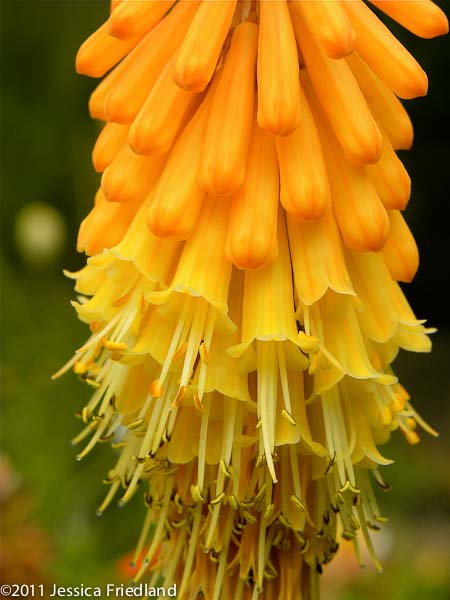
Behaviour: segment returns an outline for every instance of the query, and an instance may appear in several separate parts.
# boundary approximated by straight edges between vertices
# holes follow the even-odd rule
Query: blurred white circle
[[[45,266],[57,262],[64,247],[67,237],[67,228],[62,215],[59,210],[48,204],[40,202],[33,202],[24,206],[17,215],[14,228],[14,235],[18,251],[25,262],[33,266]]]

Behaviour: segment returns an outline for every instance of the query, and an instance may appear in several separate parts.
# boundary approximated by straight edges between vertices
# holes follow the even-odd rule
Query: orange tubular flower
[[[100,441],[111,442],[117,461],[104,480],[109,489],[97,513],[101,514],[120,493],[119,504],[124,506],[141,486],[145,488],[146,519],[135,552],[134,580],[176,586],[179,599],[237,600],[318,598],[319,575],[338,550],[340,537],[365,544],[380,570],[368,531],[384,522],[372,491],[372,481],[385,488],[379,469],[391,462],[378,448],[398,428],[410,443],[418,442],[417,424],[434,434],[415,411],[390,366],[399,349],[425,353],[432,349],[424,322],[416,319],[397,282],[412,280],[419,264],[416,245],[401,213],[410,199],[410,178],[395,151],[410,148],[413,138],[412,124],[400,100],[426,94],[428,80],[419,65],[362,0],[113,0],[109,18],[81,47],[76,62],[79,73],[105,77],[89,99],[91,116],[106,121],[93,150],[94,168],[103,174],[95,205],[80,227],[78,249],[88,255],[87,265],[74,275],[78,317],[89,325],[90,337],[58,375],[71,367],[94,391],[80,415],[85,427],[73,442],[88,441],[77,457],[81,459]],[[443,12],[429,0],[370,0],[372,4],[421,37],[445,34],[449,26]]]

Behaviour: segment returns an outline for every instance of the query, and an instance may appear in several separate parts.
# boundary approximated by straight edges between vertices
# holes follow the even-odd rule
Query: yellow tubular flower
[[[120,75],[111,88],[104,99],[104,112],[106,119],[120,123],[128,123],[132,121],[139,111],[152,88],[165,64],[177,49],[185,34],[191,20],[199,4],[193,0],[177,4],[167,17],[146,35],[118,67]]]
[[[298,43],[302,51],[308,73],[320,103],[333,130],[347,158],[357,164],[375,163],[379,160],[382,142],[381,134],[361,92],[345,60],[333,60],[327,57],[309,32],[302,19],[297,3],[291,4],[291,10]]]
[[[311,305],[318,301],[325,293],[328,288],[342,294],[354,294],[351,281],[347,272],[341,240],[333,214],[329,211],[318,221],[311,223],[297,223],[291,218],[287,218],[289,237],[289,242],[292,259],[295,289],[302,304]]]
[[[298,126],[301,112],[298,73],[299,67],[294,34],[287,4],[287,0],[268,0],[259,4],[260,14],[257,73],[258,83],[258,123],[260,127],[275,135],[283,136],[289,134]]]
[[[198,180],[198,173],[200,166],[203,137],[212,94],[212,89],[203,101],[200,107],[183,131],[171,152],[163,172],[154,192],[148,215],[148,223],[151,231],[160,237],[171,236],[181,239],[186,239],[197,221],[205,195]]]
[[[364,167],[355,165],[347,161],[331,130],[317,107],[315,114],[321,138],[328,170],[334,213],[343,238],[349,248],[359,251],[377,251],[382,249],[389,232],[389,220],[386,212]],[[306,77],[302,77],[302,81],[308,93],[310,104],[316,104],[312,87]],[[347,218],[352,213],[352,219]]]
[[[300,1],[296,0],[296,8],[301,14],[310,31],[320,44],[324,52],[331,58],[337,59],[345,57],[352,51],[355,38],[355,33],[352,28],[341,2],[317,2],[313,0],[304,0]]]
[[[320,218],[330,207],[331,203],[328,179],[321,146],[315,123],[304,92],[300,85],[300,92],[303,115],[299,125],[293,133],[288,136],[276,138],[276,144],[280,175],[280,200],[283,207],[289,215],[298,220],[310,221]]]
[[[356,33],[355,50],[392,90],[402,98],[407,99],[427,95],[428,81],[426,75],[420,66],[401,44],[374,15],[361,0],[344,3],[352,25]]]
[[[369,107],[377,120],[380,126],[391,142],[395,150],[402,149],[409,149],[413,141],[413,130],[411,121],[405,109],[397,97],[389,88],[368,66],[356,53],[352,53],[346,59],[365,97]]]
[[[114,68],[97,87],[91,95],[89,101],[89,113],[92,118],[103,120],[107,120],[105,114],[104,106],[106,97],[113,88],[116,82],[119,81],[121,74],[125,71],[126,65],[125,61],[122,61],[119,65]]]
[[[411,282],[417,271],[419,264],[419,256],[417,246],[413,237],[401,213],[397,210],[389,211],[390,228],[391,232],[382,251],[383,257],[388,267],[392,277],[396,281]]]
[[[278,252],[277,241],[277,221],[279,186],[279,177],[275,144],[271,136],[262,130],[254,118],[247,167],[247,175],[245,183],[233,197],[228,235],[226,245],[227,257],[240,268],[251,269],[257,268],[265,264],[274,258]]]
[[[151,2],[130,0],[121,0],[120,4],[112,11],[107,23],[108,34],[117,38],[126,40],[134,37],[137,33],[146,32],[153,28],[163,17],[175,3],[175,0],[160,0]]]
[[[197,92],[203,91],[213,75],[220,53],[231,23],[236,6],[237,0],[216,0],[212,2],[201,2],[198,10],[181,45],[176,61],[173,74],[175,82],[185,90]]]
[[[110,122],[105,125],[98,137],[93,149],[92,156],[92,160],[94,167],[97,172],[103,172],[112,162],[126,142],[128,134],[129,128],[127,125],[121,125]]]
[[[229,51],[227,53],[218,84],[212,101],[204,136],[205,137],[199,179],[201,186],[209,193],[220,196],[226,196],[235,192],[244,182],[248,150],[250,139],[254,101],[254,86],[258,31],[257,25],[247,21],[237,26],[234,30]]]
[[[385,136],[383,144],[383,150],[379,162],[375,165],[368,165],[367,170],[375,189],[385,208],[390,210],[394,209],[401,210],[405,209],[410,197],[411,189],[411,182],[408,173],[400,160],[394,151],[389,139]]]
[[[172,77],[174,58],[173,56],[165,66],[138,114],[130,127],[128,141],[130,147],[135,153],[145,155],[155,152],[161,154],[167,151],[171,146],[186,116],[195,105],[198,100],[198,95],[180,89],[174,82]]]
[[[78,73],[88,75],[94,77],[100,77],[108,71],[130,51],[136,43],[137,38],[125,41],[115,39],[108,34],[107,24],[104,24],[87,39],[79,49],[76,60],[76,69]]]
[[[77,247],[78,251],[84,252],[88,255],[96,254],[102,251],[103,248],[109,248],[115,245],[122,239],[138,208],[135,203],[131,202],[125,204],[113,203],[108,202],[101,189],[96,193],[95,206],[81,224],[78,236]]]
[[[431,38],[448,33],[449,27],[447,17],[439,7],[430,0],[370,0],[370,2],[413,33],[424,38]]]
[[[384,523],[371,484],[387,489],[379,471],[392,461],[378,450],[398,428],[410,444],[419,442],[418,425],[433,436],[437,434],[416,413],[390,365],[400,350],[430,352],[430,329],[415,316],[397,282],[412,280],[418,266],[418,249],[401,213],[409,201],[411,180],[395,151],[411,147],[414,130],[400,99],[426,94],[427,80],[419,65],[362,0],[112,0],[110,17],[81,47],[75,63],[79,72],[97,77],[107,74],[88,100],[91,117],[106,121],[91,154],[95,170],[103,173],[93,208],[81,224],[77,247],[89,257],[85,268],[67,275],[75,280],[77,314],[90,328],[90,336],[55,377],[71,368],[94,392],[79,415],[84,426],[72,443],[85,443],[77,457],[81,461],[99,442],[110,442],[117,458],[103,481],[108,489],[98,511],[99,516],[115,498],[122,507],[143,487],[146,513],[134,558],[146,555],[133,580],[176,587],[180,600],[276,600],[319,599],[319,573],[338,551],[340,538],[351,540],[361,564],[360,542],[364,542],[377,569],[382,570],[368,532]],[[418,35],[431,38],[449,29],[444,14],[430,0],[369,0],[374,5]]]
[[[152,156],[146,157],[136,155],[127,144],[124,144],[110,165],[107,166],[103,173],[101,182],[102,190],[106,198],[110,201],[123,202],[127,202],[131,200],[143,200],[149,190],[155,181],[161,170],[162,166],[161,160],[159,156]]]

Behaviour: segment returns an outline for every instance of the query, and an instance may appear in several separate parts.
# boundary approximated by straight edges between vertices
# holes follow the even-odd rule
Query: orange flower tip
[[[96,172],[97,173],[102,173],[105,169],[106,168],[104,164],[102,163],[93,155],[92,158],[92,162],[94,169]]]
[[[110,202],[120,202],[125,201],[129,198],[124,197],[123,190],[126,184],[125,173],[116,169],[107,168],[103,173],[101,180],[101,188],[107,201]]]
[[[117,15],[112,14],[106,22],[107,30],[108,34],[114,37],[121,38],[125,38],[130,34],[127,30],[127,24],[122,24],[121,19],[117,19]]]
[[[278,118],[272,117],[262,114],[261,110],[258,107],[257,121],[260,128],[277,137],[287,137],[295,131],[300,122],[300,110],[296,111],[296,114],[291,115],[290,117],[286,115],[280,115]]]
[[[410,132],[405,132],[404,138],[404,142],[401,147],[396,148],[396,149],[401,150],[411,150],[414,140],[414,132],[412,128]]]
[[[246,249],[241,246],[235,249],[227,249],[226,254],[227,258],[232,262],[233,262],[238,269],[247,270],[255,270],[265,266],[273,260],[278,253],[278,247],[274,253],[272,245],[269,248],[265,245],[259,248]]]
[[[96,57],[92,57],[91,48],[91,43],[90,45],[89,38],[79,49],[76,56],[75,65],[76,72],[81,75],[83,75],[98,78],[104,75],[104,69],[102,64],[96,60]],[[89,42],[89,46],[86,44]]]
[[[370,143],[360,144],[352,146],[348,145],[344,150],[345,155],[350,162],[356,165],[370,165],[378,163],[381,157],[383,141],[379,130],[370,137]]]
[[[404,176],[399,184],[397,191],[398,191],[396,202],[396,206],[392,208],[402,211],[407,207],[411,194],[411,180],[408,174],[405,172]]]
[[[147,225],[152,234],[159,238],[170,238],[182,241],[188,238],[192,228],[193,224],[184,219],[179,218],[171,215],[164,214],[164,210],[151,206],[147,214]]]
[[[425,72],[421,68],[419,72],[418,70],[414,78],[410,80],[408,87],[404,86],[402,90],[398,90],[398,95],[403,99],[407,100],[426,96],[428,92],[428,78]]]
[[[443,11],[438,7],[434,5],[435,10],[432,15],[430,14],[428,19],[422,21],[420,25],[420,30],[414,32],[418,35],[423,38],[429,39],[444,35],[446,35],[449,31],[449,22],[447,17]]]
[[[92,119],[96,119],[104,121],[106,120],[104,115],[103,106],[103,105],[99,106],[99,105],[95,98],[92,98],[92,94],[88,102],[88,109],[89,115]]]
[[[320,41],[323,49],[329,58],[338,59],[346,57],[353,51],[356,34],[352,28],[348,27],[346,30],[346,35],[336,36],[335,31],[330,31],[328,36],[325,31]]]
[[[421,37],[428,39],[447,34],[449,30],[449,23],[445,14],[434,2],[428,1],[422,1],[414,6],[413,2],[405,3],[405,7],[402,6],[403,2],[395,1],[391,3],[386,0],[370,0],[372,3],[412,32]]]
[[[205,173],[201,168],[198,179],[200,187],[207,193],[223,198],[231,195],[237,191],[244,183],[245,175],[243,172],[236,173],[225,172],[210,174],[212,173]]]
[[[148,147],[148,144],[137,135],[132,135],[130,130],[130,135],[128,139],[128,144],[130,148],[135,154],[140,155],[146,155],[150,153],[153,149]]]
[[[132,37],[133,33],[133,24],[135,27],[133,16],[128,9],[130,8],[130,3],[121,3],[121,10],[117,11],[113,11],[106,23],[108,34],[119,39],[126,39]]]
[[[382,250],[388,238],[390,227],[389,219],[385,211],[382,218],[380,217],[379,222],[373,225],[369,230],[368,226],[364,232],[359,231],[354,235],[350,232],[344,235],[345,241],[350,250],[358,252],[378,252]]]
[[[438,14],[437,12],[432,27],[430,24],[429,37],[434,37],[438,36],[445,35],[449,32],[449,22],[447,17],[444,12],[440,9],[438,9]]]
[[[102,190],[104,193],[105,197],[108,202],[119,202],[120,200],[120,193],[118,189],[116,187],[108,185],[107,180],[108,182],[107,178],[102,177],[101,184]]]
[[[131,128],[130,133],[128,139],[128,144],[130,148],[135,154],[139,155],[144,156],[148,155],[153,152],[160,154],[164,153],[169,148],[159,148],[154,142],[151,138],[145,136],[141,130],[136,131]]]
[[[386,229],[381,228],[369,238],[367,237],[364,244],[360,247],[359,251],[366,252],[378,252],[382,250],[386,242],[388,235],[389,231],[387,225]]]
[[[331,207],[331,199],[329,193],[324,193],[322,196],[316,195],[310,198],[300,206],[293,206],[289,205],[285,206],[285,210],[294,221],[301,222],[312,222],[317,221],[323,217]]]
[[[412,263],[409,265],[404,264],[402,270],[396,275],[395,279],[404,283],[411,283],[414,279],[417,273],[418,269],[418,263],[414,264]]]
[[[202,72],[198,72],[194,65],[190,65],[190,69],[186,68],[181,72],[174,70],[173,78],[175,82],[180,88],[190,92],[194,92],[198,93],[204,91],[210,80],[209,78],[204,77]]]
[[[119,102],[121,103],[116,102],[114,96],[110,95],[115,90],[111,90],[105,98],[103,108],[105,120],[124,125],[132,122],[137,114],[131,103]]]
[[[86,227],[83,220],[80,226],[78,234],[76,246],[77,252],[81,253],[85,252],[87,254],[91,254],[88,250],[89,240],[89,235],[87,231],[86,232]]]

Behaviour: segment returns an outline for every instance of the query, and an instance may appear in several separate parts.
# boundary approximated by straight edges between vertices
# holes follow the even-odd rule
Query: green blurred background
[[[75,463],[75,450],[68,444],[81,425],[74,415],[88,399],[89,391],[70,374],[52,383],[49,378],[85,339],[85,327],[78,322],[69,302],[73,296],[72,283],[64,278],[61,269],[77,270],[85,261],[74,251],[78,224],[90,208],[98,181],[90,162],[90,152],[99,126],[88,118],[87,101],[95,82],[74,74],[74,58],[80,42],[103,21],[108,10],[106,1],[84,1],[2,0],[2,250],[2,446],[3,466],[0,499],[3,509],[3,541],[13,547],[18,560],[33,559],[40,578],[63,585],[97,584],[125,577],[117,564],[134,546],[143,514],[143,502],[137,497],[125,511],[113,507],[99,520],[94,513],[105,492],[100,482],[113,460],[110,449],[99,447],[81,463]],[[422,265],[415,281],[406,292],[417,315],[438,328],[433,355],[401,355],[394,366],[421,413],[441,434],[437,440],[424,434],[420,446],[410,447],[398,433],[383,451],[396,463],[383,471],[394,491],[379,498],[390,520],[384,532],[376,536],[386,571],[381,578],[369,567],[361,573],[346,548],[338,565],[325,570],[324,600],[370,598],[443,600],[450,597],[449,420],[450,321],[446,286],[450,278],[448,243],[450,147],[448,137],[450,50],[448,39],[419,40],[399,29],[394,30],[419,60],[430,76],[430,96],[407,103],[417,132],[413,150],[402,156],[413,180],[413,196],[406,215],[421,249]]]

